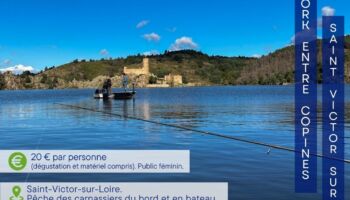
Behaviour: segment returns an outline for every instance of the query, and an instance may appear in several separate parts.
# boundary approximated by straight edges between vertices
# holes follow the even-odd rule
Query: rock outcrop
[[[15,75],[10,72],[5,72],[7,73],[1,74],[0,81],[3,80],[3,85],[0,89],[12,90],[29,89],[54,89],[77,88],[101,88],[105,80],[109,78],[112,80],[112,87],[122,87],[122,76],[115,76],[111,77],[107,76],[98,76],[90,81],[78,81],[74,79],[71,81],[67,81],[60,78],[54,78],[46,77],[42,75]],[[129,87],[132,87],[132,84],[135,84],[135,87],[146,87],[150,78],[146,75],[129,75]]]

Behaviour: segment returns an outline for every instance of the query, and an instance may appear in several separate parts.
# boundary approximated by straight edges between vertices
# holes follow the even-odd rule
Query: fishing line
[[[157,121],[149,120],[143,118],[115,113],[100,110],[92,108],[88,108],[74,105],[66,104],[56,103],[54,104],[70,108],[89,111],[99,113],[106,114],[123,118],[131,119],[144,122],[160,125],[174,128],[184,130],[190,131],[196,133],[213,136],[226,139],[237,141],[250,144],[261,146],[268,147],[270,153],[270,149],[275,149],[292,152],[299,153],[302,151],[298,151],[292,148],[277,145],[256,141],[242,138],[213,132],[194,129],[191,128],[178,125],[170,124]],[[350,164],[350,160],[331,157],[320,154],[310,153],[310,155],[327,159],[339,161]]]

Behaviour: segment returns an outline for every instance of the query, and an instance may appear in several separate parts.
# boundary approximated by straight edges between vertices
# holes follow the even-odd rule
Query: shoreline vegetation
[[[201,52],[192,50],[170,51],[166,51],[162,54],[146,56],[149,58],[149,74],[141,75],[134,75],[130,74],[130,83],[135,83],[136,87],[144,88],[161,87],[170,87],[174,86],[178,87],[201,86],[236,85],[286,85],[294,83],[294,46],[291,45],[259,58],[249,57],[240,57],[210,56]],[[47,89],[90,88],[96,88],[101,87],[105,79],[111,78],[113,83],[113,87],[121,87],[121,80],[124,67],[131,68],[137,68],[145,56],[139,54],[122,58],[103,58],[99,60],[75,60],[69,63],[59,66],[46,67],[45,69],[37,73],[32,73],[28,71],[16,75],[9,72],[0,73],[0,90]],[[350,36],[346,36],[345,41],[345,77],[346,83],[350,83]],[[182,83],[178,85],[166,84],[159,84],[167,75],[182,76]],[[321,48],[318,48],[318,82],[322,83],[322,77]],[[320,40],[317,45],[321,47]]]

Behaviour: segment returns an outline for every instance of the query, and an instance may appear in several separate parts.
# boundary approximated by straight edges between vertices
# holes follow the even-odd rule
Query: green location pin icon
[[[21,188],[18,186],[14,186],[12,190],[14,196],[17,198],[19,197],[21,192]]]

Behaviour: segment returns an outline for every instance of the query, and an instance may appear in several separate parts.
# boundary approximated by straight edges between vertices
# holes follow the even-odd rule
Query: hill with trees
[[[250,84],[273,85],[293,83],[294,79],[294,46],[290,45],[260,58],[246,57],[229,57],[213,55],[208,55],[201,52],[192,50],[172,51],[166,51],[162,54],[148,56],[150,60],[150,71],[156,77],[163,77],[169,73],[182,75],[184,84],[191,83],[194,85],[244,85]],[[95,79],[101,79],[111,77],[117,77],[121,75],[124,66],[135,66],[141,63],[144,56],[139,54],[122,58],[114,58],[95,60],[75,60],[62,66],[46,68],[42,71],[36,74],[26,72],[20,75],[15,75],[8,73],[0,74],[0,89],[46,89],[74,87],[99,87]],[[350,36],[346,36],[345,56],[346,82],[350,83]],[[322,82],[321,41],[318,41],[319,48],[318,57],[318,74],[319,82]]]
[[[294,83],[294,55],[294,46],[292,45],[276,51],[266,56],[264,56],[259,59],[255,60],[246,67],[241,71],[240,76],[236,81],[237,84],[260,84],[264,85],[269,84]],[[350,83],[350,36],[345,36],[345,79],[347,83]],[[321,39],[318,42],[318,60],[317,64],[318,68],[318,82],[321,83],[322,81],[322,50]]]
[[[182,75],[185,83],[191,82],[196,83],[200,83],[206,85],[217,84],[215,85],[228,84],[234,84],[244,66],[247,66],[248,63],[257,58],[237,57],[209,56],[209,55],[193,50],[185,50],[181,51],[166,51],[164,54],[148,56],[150,60],[150,69],[151,73],[158,77],[162,77],[170,73]],[[76,80],[79,81],[90,81],[99,76],[114,76],[122,73],[124,66],[134,66],[141,63],[144,56],[140,55],[135,55],[124,58],[93,60],[86,61],[84,60],[76,60],[70,63],[54,68],[49,69],[38,74],[40,76],[55,77],[68,81]]]

